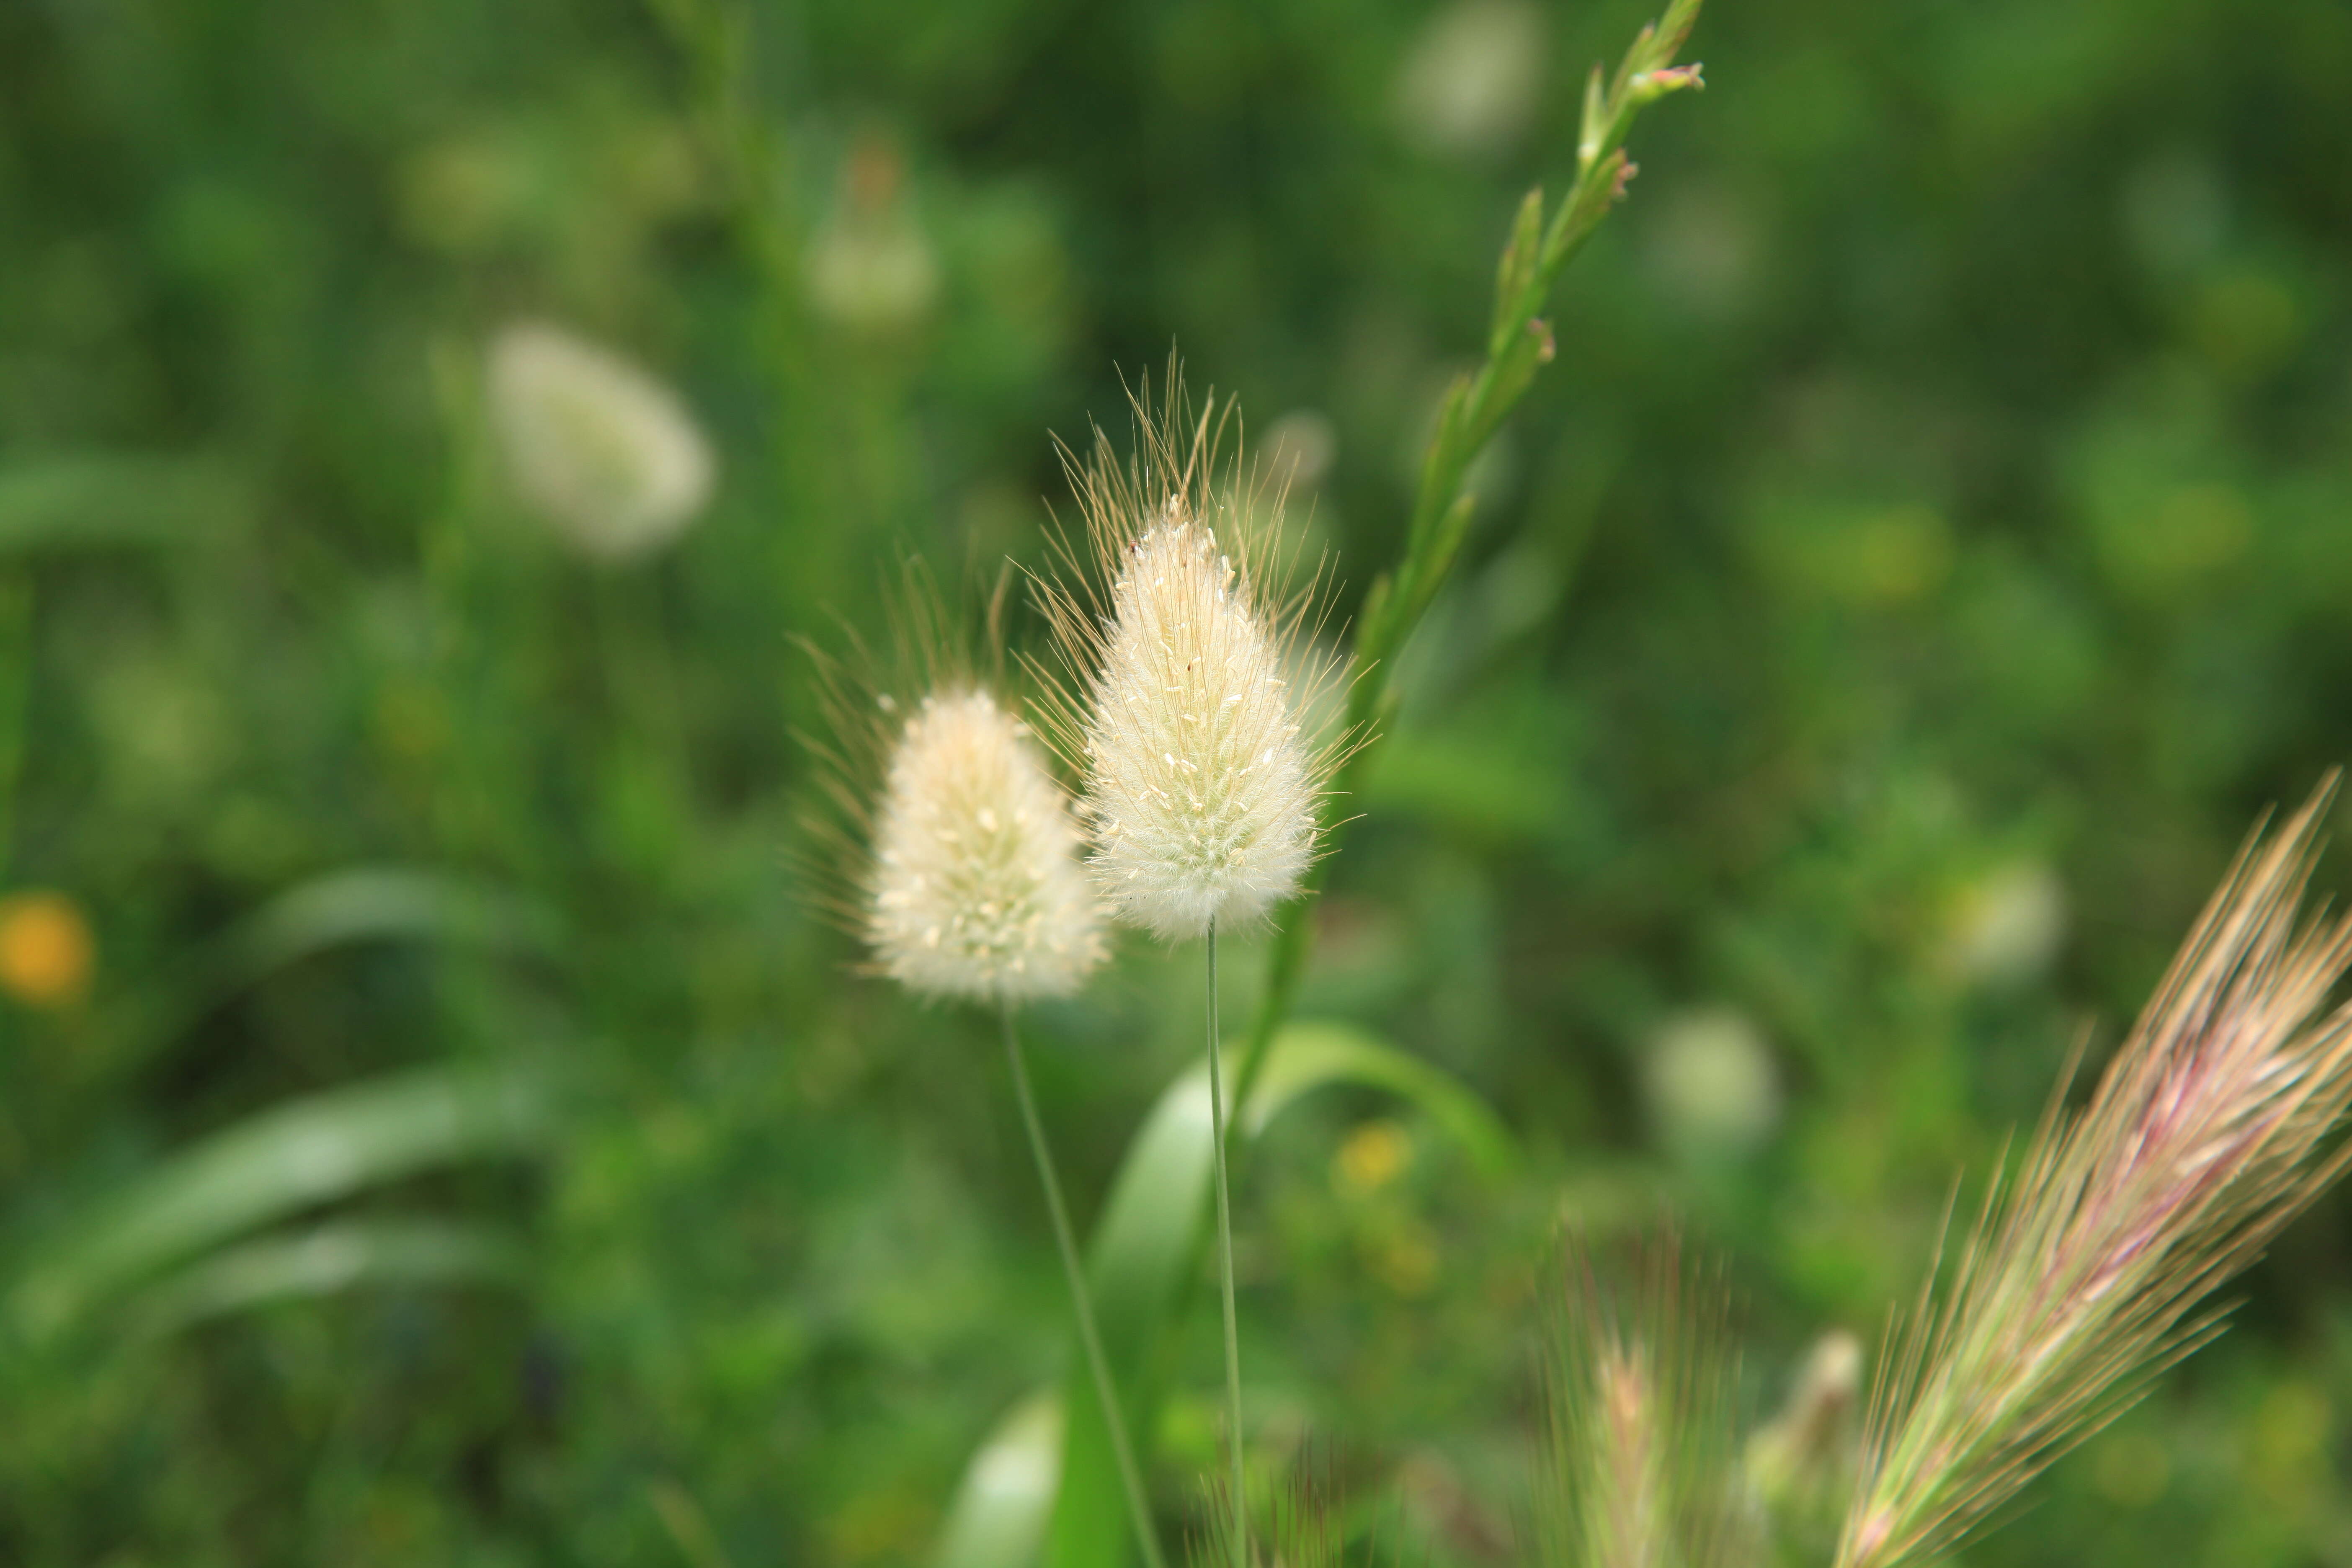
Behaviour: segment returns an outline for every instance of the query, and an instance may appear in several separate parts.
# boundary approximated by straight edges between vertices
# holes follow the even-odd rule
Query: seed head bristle
[[[1622,1268],[1604,1273],[1589,1251],[1572,1238],[1566,1246],[1564,1299],[1548,1316],[1548,1417],[1536,1494],[1538,1561],[1547,1568],[1709,1568],[1741,1561],[1748,1537],[1733,1473],[1729,1392],[1732,1375],[1720,1289],[1711,1279],[1685,1266],[1675,1239],[1669,1235],[1639,1247]]]
[[[1181,387],[1173,379],[1160,412],[1138,399],[1139,452],[1122,463],[1099,432],[1090,461],[1070,467],[1086,520],[1092,563],[1066,546],[1065,564],[1079,585],[1050,584],[1042,595],[1064,662],[1045,710],[1046,727],[1084,780],[1082,806],[1094,845],[1088,865],[1116,916],[1171,941],[1255,923],[1298,889],[1317,854],[1319,807],[1343,746],[1307,734],[1308,715],[1335,674],[1335,661],[1312,650],[1314,586],[1285,602],[1268,597],[1281,498],[1252,486],[1238,464],[1220,461],[1219,437],[1227,412],[1187,422]]]
[[[2326,1146],[2352,1103],[2352,1010],[2324,1011],[2328,994],[2352,961],[2352,921],[2299,918],[2332,778],[2273,839],[2250,838],[2084,1110],[2065,1116],[2056,1098],[2015,1174],[1992,1184],[1978,1222],[1939,1290],[1933,1277],[1874,1395],[1862,1475],[1841,1541],[1840,1568],[1896,1568],[1947,1552],[2049,1463],[2128,1405],[2153,1376],[2220,1331],[2210,1293],[2252,1261],[2277,1231],[2341,1173],[2347,1155]]]

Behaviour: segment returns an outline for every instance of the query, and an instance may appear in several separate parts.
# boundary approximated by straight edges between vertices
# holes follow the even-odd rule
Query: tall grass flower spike
[[[881,971],[920,995],[995,1005],[1013,1092],[1048,1210],[1081,1344],[1108,1428],[1127,1507],[1147,1568],[1163,1568],[1150,1506],[1015,1024],[1015,1008],[1027,1000],[1073,994],[1107,954],[1099,902],[1080,863],[1078,825],[1031,731],[980,682],[960,673],[947,673],[940,611],[918,570],[899,607],[903,649],[932,670],[932,690],[902,720],[897,700],[875,693],[869,707],[852,699],[837,668],[825,668],[841,749],[828,753],[837,801],[867,829],[868,850],[853,911]],[[875,764],[859,761],[869,751],[879,752],[880,799],[871,806],[855,781]]]
[[[2349,1153],[2336,1135],[2352,1106],[2352,1007],[2326,1005],[2352,961],[2352,916],[2300,916],[2332,780],[2273,838],[2253,837],[2221,884],[2085,1107],[2069,1115],[2055,1101],[2013,1175],[1995,1182],[1948,1279],[1925,1297],[1875,1394],[1859,1484],[1836,1559],[1841,1568],[1899,1568],[1945,1555],[2048,1463],[2127,1405],[2154,1375],[2219,1331],[2221,1313],[2209,1298],[2345,1170]]]
[[[1092,569],[1066,545],[1074,576],[1099,586],[1090,602],[1067,587],[1047,587],[1044,600],[1068,668],[1046,711],[1084,780],[1083,807],[1095,845],[1088,863],[1116,917],[1170,941],[1205,938],[1207,1049],[1217,1251],[1225,1349],[1231,1554],[1234,1568],[1250,1568],[1226,1131],[1228,1116],[1218,1016],[1218,932],[1263,923],[1275,906],[1298,893],[1317,852],[1319,808],[1345,741],[1316,742],[1305,721],[1336,666],[1311,649],[1316,583],[1287,601],[1267,595],[1276,573],[1281,493],[1256,483],[1238,459],[1220,460],[1231,405],[1221,416],[1213,397],[1194,421],[1172,364],[1161,405],[1136,398],[1137,453],[1122,463],[1099,431],[1088,463],[1071,465],[1087,526]]]

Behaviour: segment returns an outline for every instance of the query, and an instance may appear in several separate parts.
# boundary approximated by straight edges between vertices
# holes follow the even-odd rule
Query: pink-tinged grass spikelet
[[[2352,962],[2352,920],[2299,914],[2333,778],[2273,837],[2250,838],[2084,1110],[2069,1114],[2054,1100],[2014,1173],[1995,1182],[1941,1289],[1933,1275],[1875,1389],[1862,1474],[1842,1535],[1839,1568],[1897,1568],[1947,1552],[2051,1462],[2130,1404],[2153,1376],[2219,1332],[2224,1310],[2209,1299],[2344,1170],[2347,1154],[2330,1142],[2352,1101],[2352,1010],[2326,1008],[2327,995]]]
[[[1675,1237],[1650,1239],[1612,1268],[1571,1237],[1563,1246],[1563,1296],[1548,1311],[1547,1422],[1535,1495],[1536,1561],[1545,1568],[1723,1568],[1745,1561],[1748,1536],[1735,1470],[1730,1399],[1733,1376],[1723,1292],[1713,1275],[1685,1263]]]
[[[1281,498],[1220,449],[1234,411],[1211,405],[1194,419],[1172,367],[1161,405],[1136,398],[1137,452],[1121,461],[1099,430],[1088,461],[1065,452],[1085,521],[1085,544],[1061,542],[1065,580],[1041,590],[1064,663],[1044,710],[1045,727],[1084,779],[1083,807],[1094,844],[1090,864],[1118,919],[1171,941],[1253,926],[1298,889],[1318,852],[1318,811],[1346,743],[1307,732],[1318,697],[1336,679],[1337,660],[1313,647],[1319,572],[1298,595],[1279,592]]]
[[[1234,1533],[1236,1519],[1249,1521],[1255,1543],[1242,1543],[1238,1551],[1256,1568],[1340,1568],[1349,1556],[1344,1502],[1328,1455],[1311,1449],[1299,1455],[1286,1475],[1276,1478],[1239,1511],[1231,1507],[1230,1483],[1212,1476],[1204,1485],[1205,1523],[1189,1555],[1195,1568],[1221,1568],[1238,1560]]]

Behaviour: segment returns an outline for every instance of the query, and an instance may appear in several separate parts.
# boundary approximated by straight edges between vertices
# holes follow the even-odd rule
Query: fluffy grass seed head
[[[544,322],[520,321],[504,327],[489,344],[488,372],[489,411],[515,487],[524,501],[566,546],[588,559],[613,565],[648,555],[672,542],[689,526],[709,500],[716,478],[716,458],[686,405],[674,391],[615,352]]]
[[[919,994],[971,1000],[1013,1001],[1072,994],[1103,955],[1097,898],[1077,859],[1077,826],[1027,727],[982,689],[969,688],[929,695],[905,721],[892,752],[874,831],[865,934],[885,973]]]
[[[1087,550],[1065,545],[1066,566],[1083,587],[1048,586],[1043,594],[1066,668],[1047,706],[1048,728],[1084,779],[1082,806],[1095,846],[1088,864],[1117,918],[1172,941],[1255,923],[1298,889],[1318,852],[1318,810],[1345,743],[1318,741],[1306,731],[1318,696],[1331,684],[1336,664],[1311,646],[1317,583],[1287,600],[1271,595],[1281,497],[1255,483],[1237,459],[1220,462],[1220,437],[1232,409],[1192,419],[1174,374],[1160,411],[1137,398],[1138,452],[1122,462],[1099,431],[1089,461],[1069,463],[1085,519]]]
[[[928,997],[1008,1003],[1072,994],[1107,956],[1100,902],[1079,858],[1082,838],[1070,800],[1030,727],[1002,697],[1001,625],[1008,577],[1000,580],[977,636],[952,615],[920,562],[907,561],[901,582],[884,587],[891,650],[878,656],[851,630],[845,659],[809,645],[825,724],[818,734],[802,734],[830,805],[810,813],[801,869],[824,908],[871,952],[872,969]],[[982,675],[971,656],[975,647],[990,655]]]

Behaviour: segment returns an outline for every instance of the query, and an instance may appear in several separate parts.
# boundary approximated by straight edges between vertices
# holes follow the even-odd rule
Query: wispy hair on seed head
[[[1838,1552],[1840,1568],[1900,1568],[1951,1551],[2041,1470],[2135,1401],[2152,1377],[2220,1332],[2226,1309],[2210,1304],[2211,1292],[2253,1260],[2282,1227],[2344,1172],[2348,1151],[2332,1142],[2352,1102],[2352,1008],[2326,1009],[2327,995],[2352,963],[2352,919],[2299,913],[2336,781],[2331,777],[2275,837],[2251,836],[2084,1110],[2063,1111],[2064,1082],[2014,1173],[1991,1183],[1977,1221],[1945,1278],[1933,1270],[1874,1390],[1861,1474]]]
[[[1677,1237],[1671,1230],[1605,1258],[1571,1233],[1560,1246],[1561,1292],[1546,1303],[1546,1422],[1535,1496],[1536,1562],[1543,1568],[1726,1568],[1748,1561],[1749,1534],[1734,1471],[1733,1364],[1725,1289],[1713,1268],[1685,1260]]]
[[[1335,770],[1356,737],[1308,732],[1321,699],[1340,680],[1340,662],[1317,644],[1329,599],[1322,563],[1298,579],[1281,525],[1284,484],[1244,461],[1236,408],[1211,395],[1195,413],[1173,362],[1156,404],[1148,384],[1130,397],[1136,445],[1123,458],[1098,427],[1087,458],[1061,448],[1084,524],[1081,535],[1055,534],[1056,574],[1038,585],[1062,668],[1042,674],[1041,727],[1085,784],[1082,804],[1095,847],[1090,865],[1118,916],[1171,940],[1256,922],[1297,890],[1319,849],[1321,807]]]
[[[1250,1510],[1252,1536],[1245,1560],[1270,1568],[1341,1568],[1348,1558],[1349,1535],[1343,1500],[1329,1454],[1311,1446],[1299,1453],[1286,1474],[1275,1479],[1260,1498],[1254,1495]],[[1243,1560],[1231,1538],[1234,1526],[1228,1480],[1213,1473],[1203,1483],[1206,1530],[1193,1540],[1190,1559],[1199,1568],[1218,1568]]]
[[[877,659],[851,631],[847,663],[812,647],[828,731],[823,739],[802,738],[816,758],[829,809],[811,821],[811,885],[835,921],[869,948],[867,972],[890,976],[923,995],[1003,1001],[1067,994],[1106,956],[1097,900],[1077,863],[1078,836],[1067,798],[1016,706],[1002,693],[1002,619],[1009,577],[1001,577],[988,601],[980,656],[919,563],[908,560],[887,592],[893,654]]]

